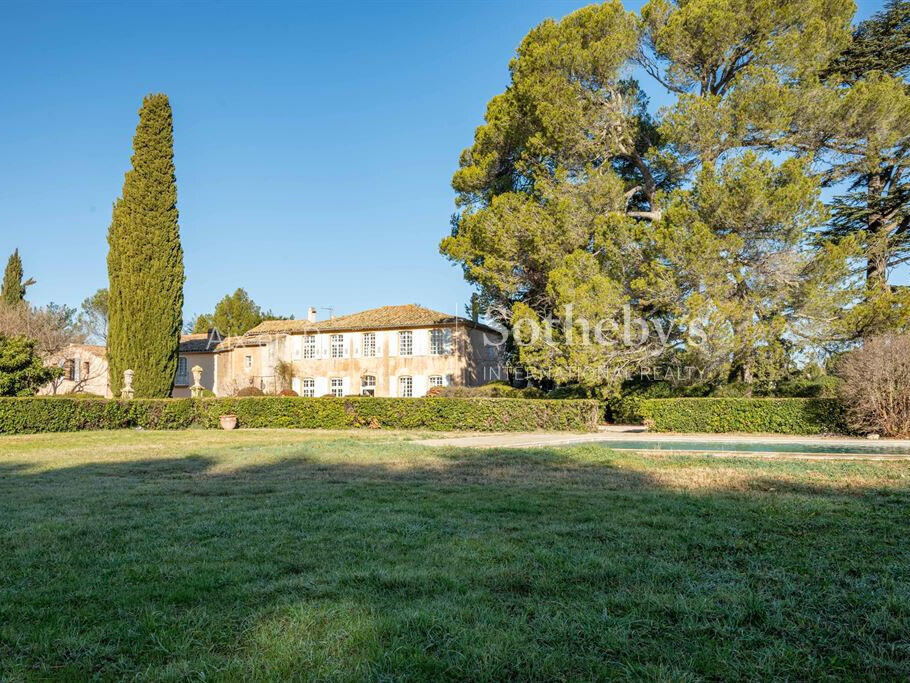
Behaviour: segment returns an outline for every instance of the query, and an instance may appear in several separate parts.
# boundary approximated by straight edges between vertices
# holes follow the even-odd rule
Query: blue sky
[[[243,286],[259,304],[280,314],[302,316],[308,306],[333,307],[336,315],[385,304],[414,303],[458,313],[471,293],[458,268],[437,254],[455,204],[450,182],[461,149],[469,145],[489,99],[508,84],[507,63],[524,34],[545,17],[561,17],[584,3],[556,1],[505,0],[488,2],[338,3],[4,3],[0,23],[0,150],[0,258],[19,247],[27,274],[38,279],[28,296],[32,302],[76,304],[106,283],[106,236],[112,204],[120,192],[143,94],[167,92],[174,108],[178,201],[186,270],[185,316],[210,311],[224,294]],[[879,9],[881,2],[860,2],[859,19]]]

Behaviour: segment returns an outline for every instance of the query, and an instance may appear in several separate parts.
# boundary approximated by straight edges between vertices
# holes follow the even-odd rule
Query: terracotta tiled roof
[[[106,352],[105,346],[84,344],[69,344],[61,353],[68,349],[73,350],[83,350],[93,354],[94,355],[101,357],[105,356]]]
[[[288,333],[311,333],[334,331],[362,331],[403,328],[460,325],[493,331],[491,328],[464,318],[431,310],[414,304],[386,306],[313,323],[306,320],[267,320],[244,334],[247,338],[265,334]]]
[[[219,343],[222,339],[216,330],[210,333],[202,333],[183,335],[180,338],[179,352],[190,353],[214,352]]]
[[[223,339],[213,350],[217,352],[228,351],[236,347],[255,346],[260,346],[265,344],[265,341],[261,339],[257,336],[252,338],[244,336],[231,336]]]

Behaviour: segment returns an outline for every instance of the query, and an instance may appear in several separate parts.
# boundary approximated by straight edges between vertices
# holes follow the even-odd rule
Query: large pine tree
[[[115,203],[108,236],[109,316],[107,348],[112,392],[117,396],[122,388],[123,370],[134,370],[133,388],[137,397],[165,397],[170,394],[176,370],[182,318],[184,273],[182,248],[179,235],[175,170],[173,158],[173,129],[172,112],[167,96],[163,94],[151,94],[144,98],[133,143],[132,169],[126,172],[122,195]]]
[[[0,299],[4,303],[10,305],[16,305],[24,301],[24,299],[27,287],[35,283],[34,279],[23,280],[24,274],[22,261],[17,248],[10,256],[4,272],[2,284],[0,287]]]

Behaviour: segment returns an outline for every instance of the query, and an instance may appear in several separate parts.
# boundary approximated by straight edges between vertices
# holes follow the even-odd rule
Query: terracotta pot
[[[227,415],[220,415],[220,425],[222,429],[227,430],[232,430],[236,428],[237,424],[237,416],[232,414]]]

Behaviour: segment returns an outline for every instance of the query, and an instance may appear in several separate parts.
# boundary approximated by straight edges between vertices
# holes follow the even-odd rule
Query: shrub
[[[283,389],[276,395],[284,397],[296,397],[300,395],[297,392],[291,389]]]
[[[711,398],[671,398],[667,399],[645,399],[640,401],[637,407],[647,426],[657,431],[719,433],[726,432],[746,432],[796,434],[842,433],[846,431],[843,409],[837,399]]]
[[[823,398],[837,398],[839,391],[840,379],[831,375],[822,375],[815,378],[798,378],[790,379],[780,382],[775,389],[774,395],[778,397]]]
[[[442,430],[522,431],[534,429],[588,431],[595,430],[599,420],[599,404],[595,401],[501,399],[403,398],[357,397],[341,398],[262,397],[199,399],[138,399],[130,401],[95,399],[77,399],[37,397],[0,399],[0,434],[89,430],[142,427],[149,429],[183,429],[194,426],[218,428],[220,415],[235,414],[241,427],[279,427],[340,429],[357,427]]]
[[[236,396],[239,397],[259,397],[264,396],[264,392],[260,388],[253,386],[244,387],[237,391]]]
[[[665,381],[631,381],[624,384],[622,396],[605,399],[607,417],[615,423],[634,424],[641,424],[645,420],[640,409],[641,402],[648,399],[702,396],[710,389],[706,385],[684,386],[678,386]]]
[[[295,366],[291,361],[279,360],[274,367],[274,371],[277,383],[281,390],[277,395],[292,395],[297,396],[296,391],[292,394],[287,394],[281,393],[286,390],[290,392],[295,375]]]
[[[48,398],[84,399],[104,399],[105,397],[99,394],[88,392],[71,392],[56,394],[49,394],[44,397]]]
[[[38,351],[34,340],[23,337],[10,337],[0,334],[0,396],[32,396],[44,385],[61,375],[62,369],[54,367],[46,367]]]
[[[910,437],[910,335],[885,335],[867,340],[862,347],[845,354],[838,364],[837,371],[842,380],[839,392],[845,407],[847,422],[852,429],[862,433],[874,432],[891,437]]]
[[[505,382],[493,382],[478,386],[459,386],[433,387],[431,397],[460,398],[542,398],[545,394],[540,390],[534,387],[516,388]]]
[[[750,384],[742,382],[730,382],[714,386],[711,390],[709,396],[716,398],[751,398],[753,395],[754,387]]]
[[[556,399],[573,399],[589,398],[593,397],[593,392],[591,388],[578,384],[568,384],[559,386],[551,390],[547,394],[547,398]]]

